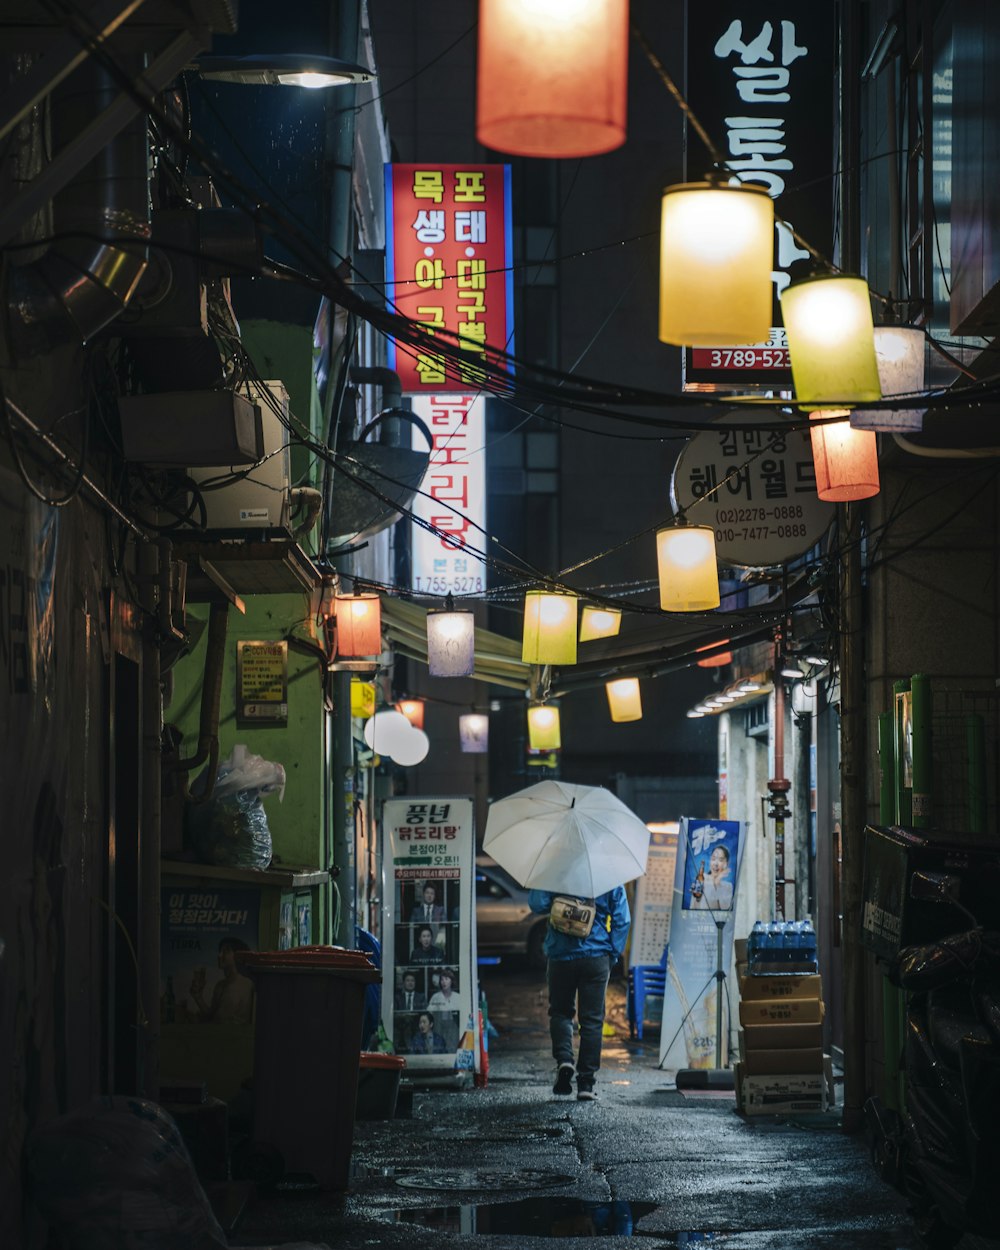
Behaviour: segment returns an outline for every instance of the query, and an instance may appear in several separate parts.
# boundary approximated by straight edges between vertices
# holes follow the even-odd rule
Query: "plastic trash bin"
[[[286,1172],[309,1173],[324,1189],[347,1189],[355,1120],[365,988],[381,977],[364,952],[315,945],[276,952],[240,952],[239,963],[255,981],[256,995],[253,1095],[253,1134],[255,1141],[279,1151]]]
[[[363,1051],[360,1057],[360,1064],[356,1119],[365,1121],[391,1119],[395,1116],[402,1074],[406,1065],[404,1057],[378,1052]]]

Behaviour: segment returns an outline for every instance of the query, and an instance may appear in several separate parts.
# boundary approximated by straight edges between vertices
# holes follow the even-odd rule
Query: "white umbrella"
[[[547,780],[493,803],[489,810],[483,848],[523,886],[591,899],[645,873],[650,837],[648,828],[626,805],[607,789]]]

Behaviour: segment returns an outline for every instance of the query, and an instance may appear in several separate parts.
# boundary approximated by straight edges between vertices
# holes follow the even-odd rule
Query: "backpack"
[[[564,896],[558,896],[553,899],[548,922],[558,932],[579,938],[586,938],[592,930],[596,914],[596,900],[582,901],[576,898]]]

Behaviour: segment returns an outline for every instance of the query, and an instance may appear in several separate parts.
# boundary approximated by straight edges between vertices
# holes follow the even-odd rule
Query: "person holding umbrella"
[[[578,1101],[596,1100],[595,1080],[601,1061],[606,994],[611,971],[624,951],[630,925],[630,912],[624,887],[617,886],[594,900],[593,925],[585,936],[561,932],[550,923],[543,948],[547,959],[548,1010],[553,1057],[557,1067],[552,1093],[565,1096],[571,1094],[575,1074]],[[553,904],[558,896],[548,891],[530,890],[529,905],[534,912],[552,914]],[[573,1019],[578,1012],[580,1038],[576,1063],[573,1052]]]
[[[547,961],[550,1033],[557,1070],[552,1092],[563,1096],[571,1094],[575,1074],[578,1100],[589,1101],[596,1097],[594,1086],[601,1059],[606,990],[612,968],[623,952],[630,926],[630,913],[623,884],[645,873],[650,839],[649,829],[624,803],[604,788],[547,780],[491,804],[482,848],[529,891],[529,905],[534,913],[549,913],[549,926],[543,948]],[[576,1064],[573,1052],[573,1019],[579,1013],[580,1041]]]

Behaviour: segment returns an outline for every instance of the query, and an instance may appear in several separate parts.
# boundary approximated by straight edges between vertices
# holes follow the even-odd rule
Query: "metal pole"
[[[785,920],[785,820],[791,814],[787,797],[792,782],[784,775],[785,757],[784,737],[785,701],[784,680],[779,671],[782,664],[783,633],[780,628],[775,631],[774,654],[774,715],[773,738],[774,752],[773,777],[766,783],[771,799],[770,817],[774,819],[774,915],[777,920]]]
[[[723,985],[725,977],[725,970],[723,964],[723,938],[725,921],[715,918],[715,922],[717,930],[717,963],[716,978],[717,984],[716,999],[716,1069],[722,1069],[723,1065],[722,1047]]]

